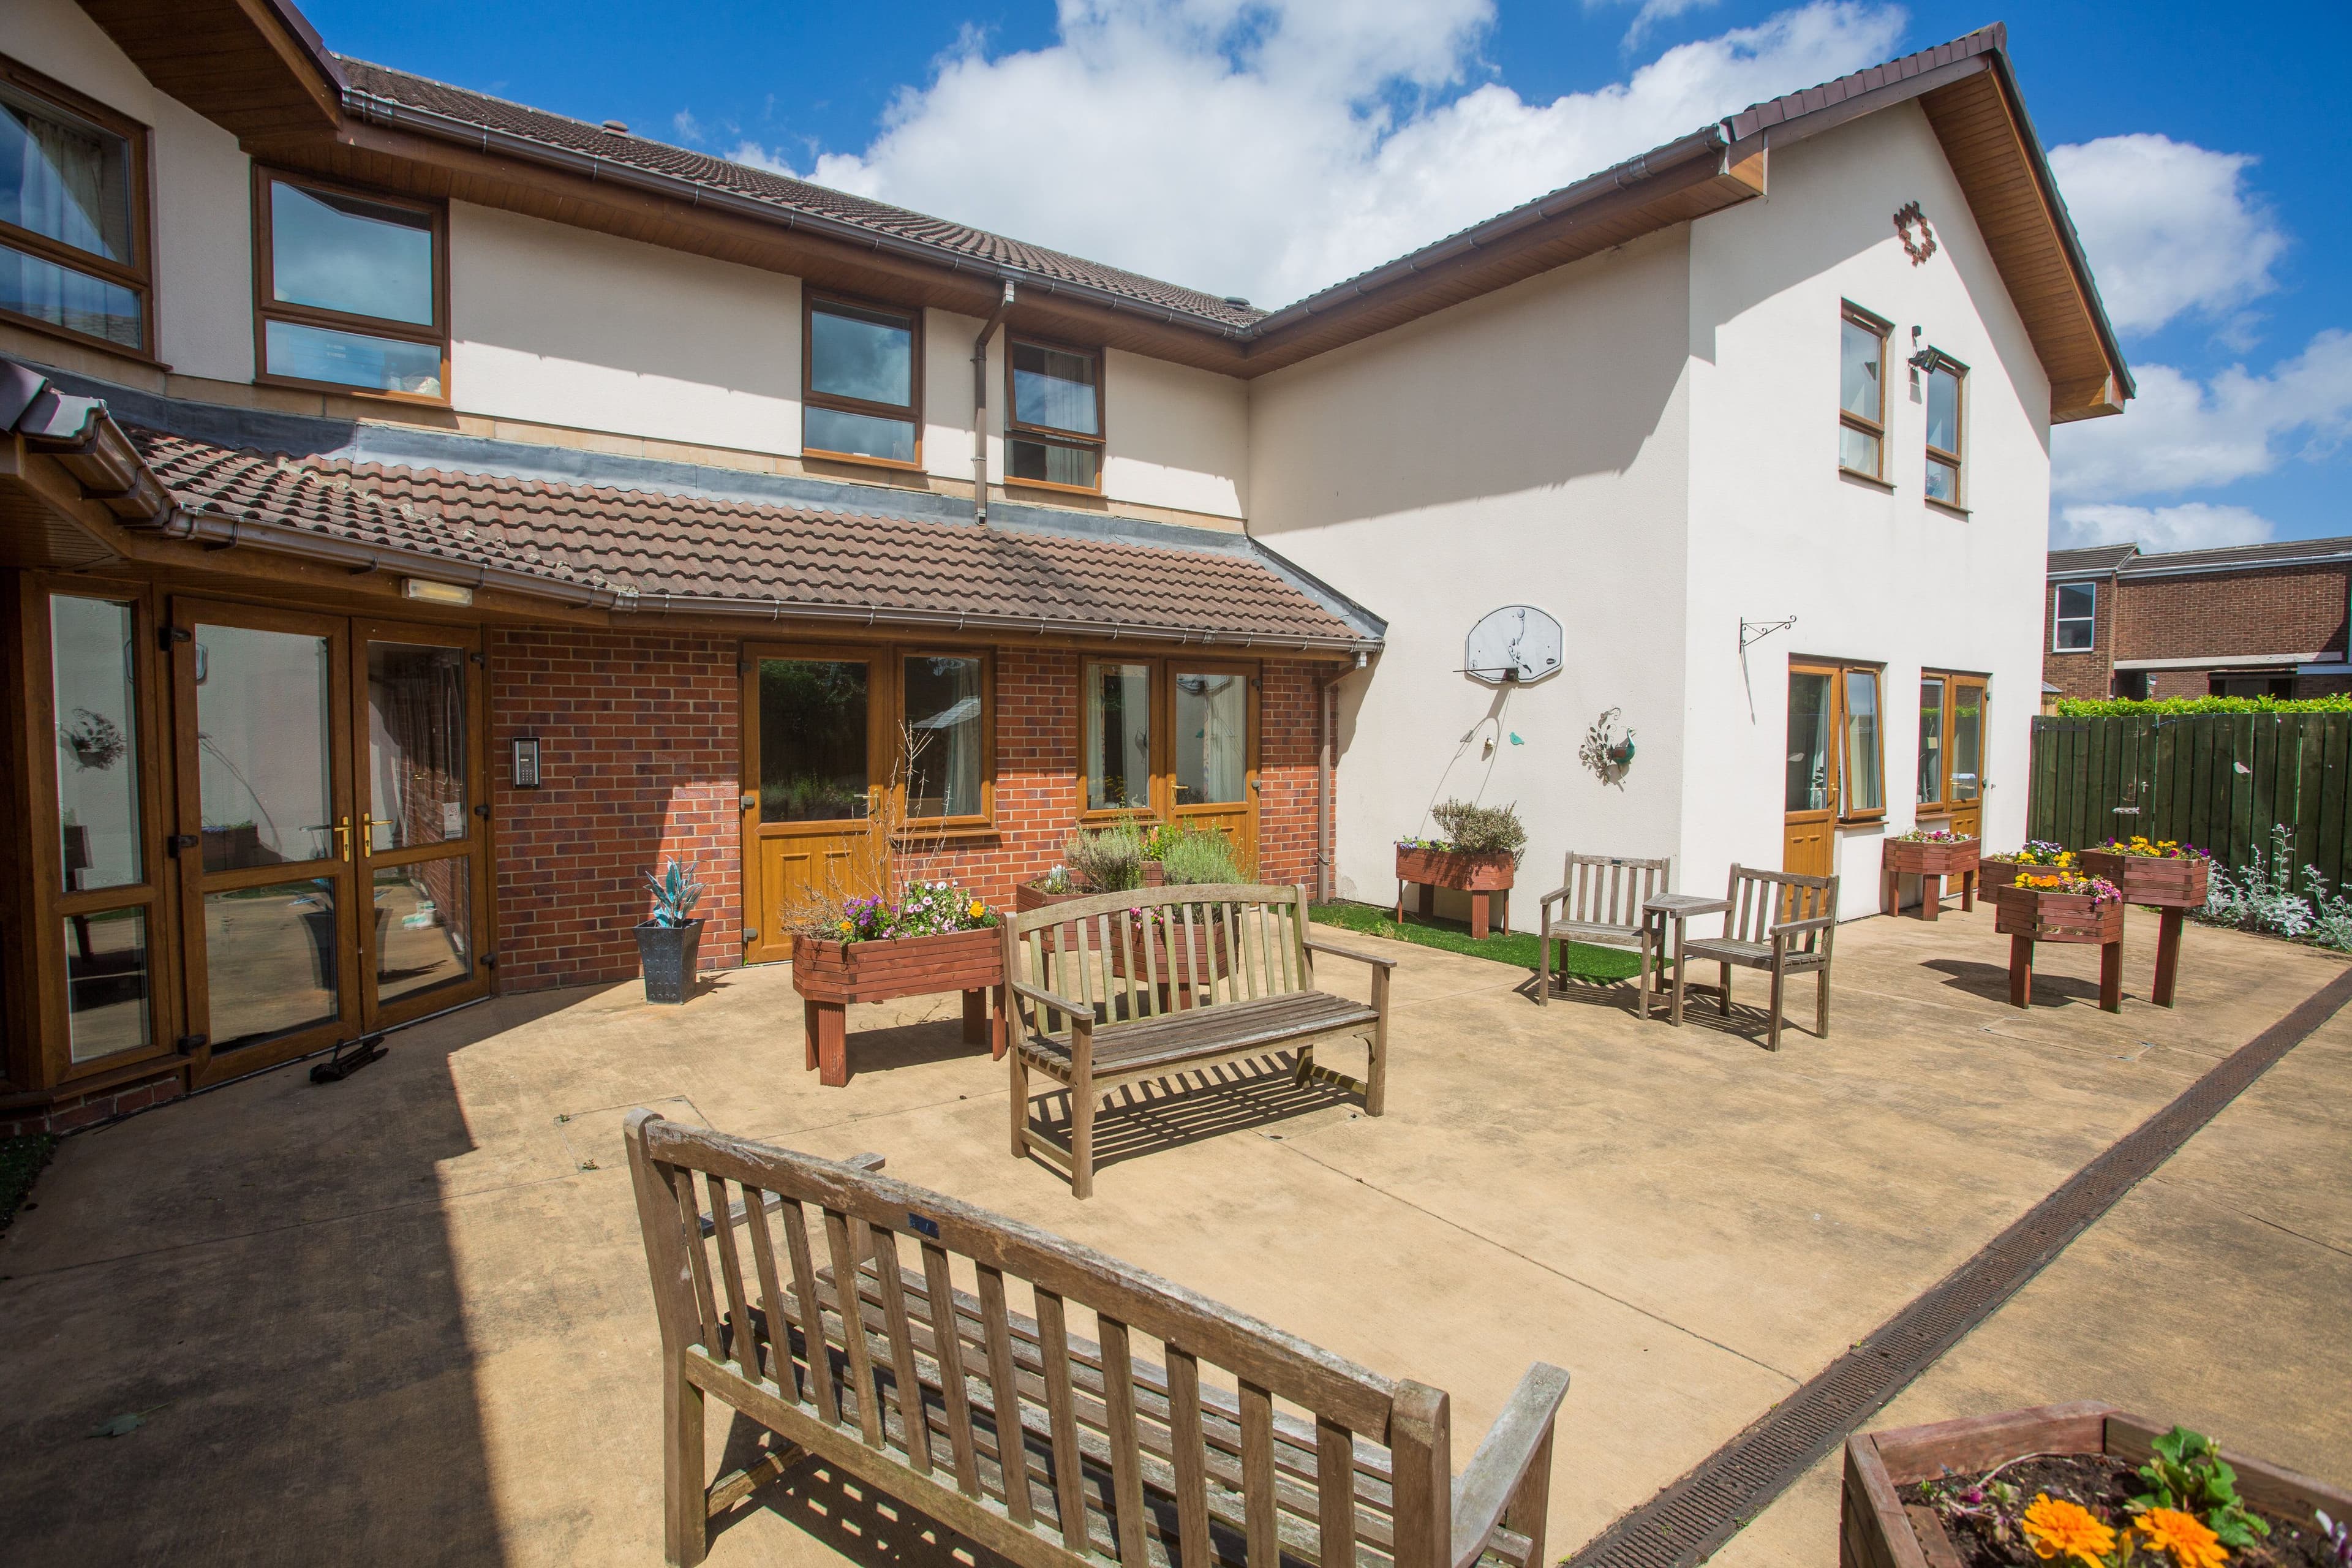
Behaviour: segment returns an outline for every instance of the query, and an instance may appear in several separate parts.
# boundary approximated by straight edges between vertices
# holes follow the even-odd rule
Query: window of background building
[[[2095,644],[2096,589],[2093,583],[2067,583],[2054,585],[2053,651],[2084,651],[2092,649]]]

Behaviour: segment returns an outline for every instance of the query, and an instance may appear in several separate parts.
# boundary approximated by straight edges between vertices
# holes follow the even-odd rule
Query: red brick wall
[[[2122,616],[2115,636],[2116,657],[2123,658],[2158,658],[2269,655],[2344,649],[2348,576],[2342,566],[2329,566],[2166,577],[2127,577],[2121,585]]]
[[[2060,696],[2080,699],[2104,699],[2112,695],[2112,666],[2116,586],[2114,577],[2093,579],[2095,587],[2094,640],[2091,650],[2063,653],[2054,652],[2056,584],[2044,584],[2043,680],[2060,688]]]
[[[81,1093],[60,1089],[57,1100],[41,1106],[0,1113],[0,1138],[41,1132],[65,1133],[122,1117],[179,1098],[186,1092],[184,1079],[176,1068],[157,1076]]]
[[[742,954],[738,646],[732,639],[567,630],[499,631],[490,647],[499,989],[516,991],[625,979],[638,973],[633,926],[646,911],[642,876],[676,854],[697,864],[705,881],[704,967],[737,965]],[[996,657],[995,832],[904,860],[908,874],[954,879],[993,902],[1010,902],[1015,886],[1054,866],[1076,819],[1080,655],[1010,647]],[[1268,661],[1260,685],[1260,877],[1273,882],[1314,880],[1317,718],[1313,666]],[[543,786],[534,791],[511,787],[511,740],[521,733],[540,736]]]
[[[615,980],[638,973],[634,928],[650,906],[643,877],[674,854],[696,866],[706,885],[702,954],[706,966],[740,963],[739,680],[733,639],[561,629],[493,629],[489,648],[494,835],[497,846],[497,984],[503,992]],[[512,788],[510,741],[525,733],[541,737],[541,788]]]

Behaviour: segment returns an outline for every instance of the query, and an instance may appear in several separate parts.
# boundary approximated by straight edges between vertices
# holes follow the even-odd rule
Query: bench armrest
[[[1538,1362],[1530,1367],[1468,1465],[1452,1486],[1452,1558],[1455,1568],[1471,1568],[1497,1528],[1503,1526],[1531,1470],[1539,1463],[1549,1466],[1555,1417],[1570,1383],[1567,1371]],[[1534,1521],[1539,1540],[1542,1521]]]
[[[1771,935],[1776,939],[1785,936],[1800,935],[1828,929],[1836,923],[1834,915],[1828,915],[1777,924],[1771,928]]]
[[[1063,995],[1018,981],[1010,981],[1009,987],[1012,992],[1044,1005],[1072,1016],[1075,1019],[1085,1019],[1091,1027],[1094,1015],[1091,1006]]]
[[[1542,895],[1538,906],[1548,907],[1551,904],[1563,901],[1569,897],[1571,889],[1565,885]]]
[[[883,1153],[869,1152],[852,1155],[838,1163],[868,1173],[883,1171],[887,1159]],[[714,1236],[717,1226],[713,1215],[706,1212],[698,1215],[698,1234],[705,1238]],[[740,1198],[730,1206],[730,1217],[735,1224],[742,1224],[749,1216],[744,1204]],[[778,1194],[763,1193],[762,1209],[772,1214],[781,1209],[782,1201]]]
[[[1305,939],[1302,945],[1309,951],[1364,963],[1381,970],[1391,970],[1396,967],[1399,961],[1370,954],[1312,939]]]

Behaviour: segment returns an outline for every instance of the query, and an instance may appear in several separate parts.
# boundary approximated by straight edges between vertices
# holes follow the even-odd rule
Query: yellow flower
[[[978,919],[983,916],[986,911],[986,907],[983,901],[975,898],[971,902],[969,910],[970,918]]]
[[[2228,1557],[2227,1550],[2220,1545],[2215,1532],[2191,1514],[2166,1508],[2150,1508],[2137,1521],[2150,1547],[2171,1552],[2178,1568],[2221,1568]]]
[[[2053,1500],[2043,1492],[2026,1509],[2022,1521],[2023,1532],[2038,1557],[2047,1560],[2062,1557],[2074,1559],[2088,1568],[2105,1568],[2102,1560],[2116,1545],[2116,1532],[2079,1505],[2065,1500]]]
[[[854,931],[854,923],[850,921],[845,919],[839,921],[839,929],[845,932]]]

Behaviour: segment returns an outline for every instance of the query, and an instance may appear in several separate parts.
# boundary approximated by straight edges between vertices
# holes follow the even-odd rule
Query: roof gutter
[[[1076,636],[1246,649],[1318,651],[1355,655],[1379,652],[1381,642],[1360,637],[1216,632],[1177,626],[1163,627],[1044,616],[958,612],[953,615],[862,604],[624,591],[613,607],[616,613],[679,614],[755,616],[764,620],[809,619],[881,626],[986,632],[1029,637]]]
[[[2261,571],[2283,568],[2341,563],[2352,561],[2352,551],[2337,551],[2322,553],[2234,562],[2215,562],[2154,566],[2126,565],[2117,570],[2117,575],[2135,578],[2209,574]]]
[[[346,110],[371,123],[414,132],[451,143],[581,174],[593,181],[620,184],[687,203],[817,235],[861,249],[890,254],[1020,287],[1037,294],[1067,296],[1096,306],[1236,341],[1246,341],[1255,331],[1145,303],[1092,285],[1054,278],[1001,262],[984,262],[948,247],[879,232],[842,220],[715,188],[424,110],[348,86],[341,95]]]

